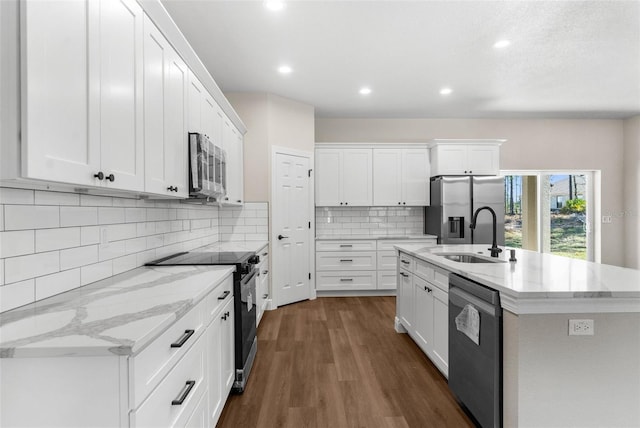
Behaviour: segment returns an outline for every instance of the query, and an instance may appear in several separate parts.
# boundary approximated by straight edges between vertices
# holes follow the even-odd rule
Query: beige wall
[[[625,266],[631,268],[640,269],[640,253],[639,249],[640,235],[640,116],[635,117],[624,121],[624,209],[625,233]]]
[[[272,146],[284,147],[302,151],[313,152],[314,144],[314,107],[309,105],[271,94],[263,93],[236,93],[232,92],[225,94],[231,104],[246,125],[248,130],[244,137],[244,197],[246,202],[257,202],[270,201],[270,171]]]
[[[624,211],[623,184],[623,120],[541,120],[442,119],[318,119],[316,121],[316,142],[410,142],[425,141],[435,138],[503,138],[508,140],[501,148],[501,169],[523,169],[548,170],[581,169],[602,171],[602,215],[612,215],[614,221],[610,224],[602,224],[602,240],[601,251],[603,264],[624,265],[624,219],[619,215]]]

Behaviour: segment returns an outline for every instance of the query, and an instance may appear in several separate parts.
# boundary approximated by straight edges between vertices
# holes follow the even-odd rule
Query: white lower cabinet
[[[0,363],[2,399],[0,417],[0,426],[99,427],[215,427],[234,380],[234,339],[233,278],[230,274],[199,303],[134,356],[69,356],[33,358],[1,358]]]
[[[256,268],[258,272],[258,276],[256,284],[256,296],[257,318],[257,324],[258,326],[264,313],[268,305],[270,295],[269,286],[269,260],[267,247],[259,252],[260,261]]]
[[[448,275],[447,271],[404,253],[400,252],[398,263],[398,278],[399,288],[397,300],[397,320],[412,338],[444,375],[448,377]]]

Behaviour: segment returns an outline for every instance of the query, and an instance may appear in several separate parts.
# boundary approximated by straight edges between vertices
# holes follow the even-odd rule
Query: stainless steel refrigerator
[[[477,224],[474,230],[470,229],[470,223],[475,210],[483,206],[489,206],[496,212],[497,244],[504,245],[504,178],[491,176],[442,176],[432,178],[430,184],[431,197],[430,206],[425,207],[425,234],[438,235],[438,244],[492,244],[492,214],[487,210],[481,211],[477,218]]]

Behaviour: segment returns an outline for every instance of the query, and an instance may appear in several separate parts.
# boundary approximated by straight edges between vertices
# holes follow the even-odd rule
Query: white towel
[[[471,304],[467,304],[455,318],[456,326],[457,330],[463,333],[473,341],[477,345],[479,345],[480,317],[479,311]]]

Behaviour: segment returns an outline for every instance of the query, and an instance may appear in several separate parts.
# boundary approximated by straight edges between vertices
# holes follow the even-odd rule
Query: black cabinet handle
[[[340,262],[353,262],[353,259],[340,259]]]
[[[178,348],[182,347],[195,332],[195,330],[191,329],[187,330],[185,330],[184,334],[180,337],[178,341],[171,344],[171,348]]]
[[[96,174],[94,174],[94,178],[99,178],[97,179],[102,180],[104,179],[104,175],[102,171],[100,171]]]
[[[115,181],[115,177],[114,174],[109,174],[111,175],[105,176],[105,179],[111,182],[114,182]]]
[[[340,202],[340,205],[343,205],[343,202]]]
[[[264,270],[262,273],[265,275],[269,273],[269,271],[268,270]]]
[[[226,314],[223,314],[221,317],[221,319],[226,321],[227,317]]]
[[[348,202],[345,202],[345,205],[348,205]]]
[[[400,203],[402,202],[398,202],[398,205],[402,204]]]
[[[340,244],[339,247],[342,248],[349,248],[354,246],[351,244]]]
[[[406,202],[401,203],[404,205],[406,205]]]
[[[265,252],[261,254],[263,255],[261,256],[266,257],[268,254],[268,252]]]
[[[242,200],[237,200],[237,203],[242,203]]]
[[[269,295],[268,294],[264,294],[263,296],[263,300],[264,299],[268,298]]]
[[[171,186],[166,189],[169,191],[177,192],[178,191],[178,187]]]
[[[400,262],[401,260],[401,263],[408,265],[410,264],[410,262],[406,260],[402,260],[401,258]]]
[[[352,282],[353,280],[353,278],[341,278],[340,281],[343,282]]]
[[[192,380],[188,380],[185,385],[176,399],[171,402],[172,405],[182,405],[193,388],[195,386],[196,382]]]
[[[284,239],[288,239],[289,238],[288,236],[278,235],[277,239],[280,240]]]
[[[408,277],[409,275],[403,272],[400,272],[400,275],[404,277]]]
[[[227,290],[223,292],[218,298],[218,300],[223,300],[230,294],[230,290]]]

